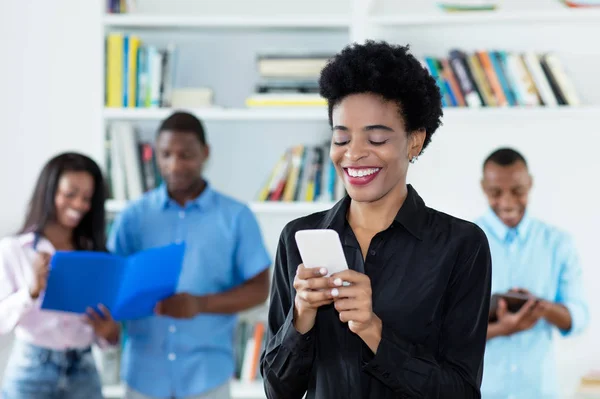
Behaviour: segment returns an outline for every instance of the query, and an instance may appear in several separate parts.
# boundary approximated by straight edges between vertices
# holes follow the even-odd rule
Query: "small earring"
[[[410,160],[409,162],[414,164],[416,161],[418,157],[417,156],[413,156]]]

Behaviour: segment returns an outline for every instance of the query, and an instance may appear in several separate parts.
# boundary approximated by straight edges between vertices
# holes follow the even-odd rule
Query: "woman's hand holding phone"
[[[359,335],[372,326],[377,317],[373,312],[372,307],[372,291],[370,279],[367,275],[353,270],[349,269],[335,274],[330,278],[330,286],[336,287],[330,290],[332,295],[335,299],[335,307],[338,312],[341,321],[347,323],[351,331]],[[344,282],[351,284],[344,286]]]
[[[296,294],[294,300],[294,326],[299,333],[304,334],[311,330],[314,325],[318,307],[332,303],[333,299],[329,285],[329,278],[327,278],[328,271],[324,268],[307,268],[301,263],[297,269],[293,284]]]
[[[51,254],[44,252],[37,252],[34,260],[33,265],[34,278],[29,291],[32,299],[37,299],[43,290],[44,291],[46,289],[49,272],[49,265],[51,258]]]

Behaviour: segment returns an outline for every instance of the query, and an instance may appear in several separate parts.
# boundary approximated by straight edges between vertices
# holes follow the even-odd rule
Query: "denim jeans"
[[[84,349],[61,351],[47,349],[39,347],[20,341],[15,341],[4,376],[1,399],[103,399],[101,383],[93,356],[90,348]]]

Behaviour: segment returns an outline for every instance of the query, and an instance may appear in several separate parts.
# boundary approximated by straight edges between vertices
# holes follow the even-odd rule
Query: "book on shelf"
[[[135,11],[136,7],[136,0],[106,0],[106,12],[110,14],[121,14]]]
[[[343,183],[337,176],[335,168],[328,155],[330,143],[327,142],[321,145],[306,145],[300,144],[287,149],[281,156],[273,168],[270,175],[258,195],[257,201],[262,202],[332,202],[341,199],[346,193]]]
[[[446,57],[425,56],[421,61],[436,81],[442,95],[442,106],[447,107],[523,107],[546,106],[580,106],[581,102],[577,91],[560,59],[552,52],[543,53],[529,52],[520,53],[501,50],[480,50],[470,53],[457,49],[452,49]]]

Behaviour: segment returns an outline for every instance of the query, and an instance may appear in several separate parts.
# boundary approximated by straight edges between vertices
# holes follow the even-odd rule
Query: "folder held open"
[[[109,253],[88,251],[57,251],[52,257],[47,287],[41,307],[45,309],[84,314],[88,307],[96,309],[100,303],[107,307],[115,320],[129,320],[151,316],[157,302],[174,294],[177,288],[185,251],[185,244],[172,244],[166,246],[147,249],[126,257]]]

